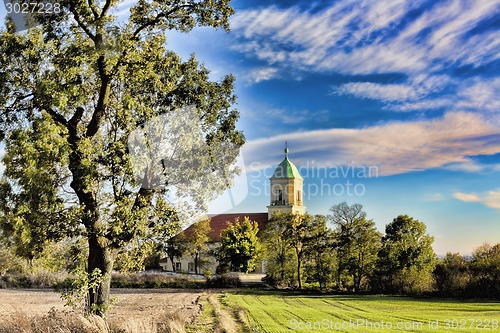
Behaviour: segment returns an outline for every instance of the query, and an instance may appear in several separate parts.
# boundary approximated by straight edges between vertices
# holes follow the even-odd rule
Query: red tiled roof
[[[221,214],[216,214],[207,216],[211,219],[210,225],[212,230],[209,235],[213,243],[214,242],[220,242],[220,232],[227,227],[228,223],[232,223],[238,218],[240,222],[244,221],[245,217],[247,217],[252,221],[258,222],[259,232],[265,229],[265,227],[268,221],[268,212],[263,213],[243,213]],[[189,234],[192,227],[193,226],[189,226],[184,232],[185,234]]]

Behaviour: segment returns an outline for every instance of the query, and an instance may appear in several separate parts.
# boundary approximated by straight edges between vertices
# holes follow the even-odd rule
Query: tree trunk
[[[299,256],[298,255],[297,264],[298,283],[298,287],[300,290],[302,286],[301,279],[301,273],[300,275],[301,269],[301,260]]]
[[[175,264],[174,259],[174,255],[168,255],[169,258],[171,262],[172,266],[172,271],[175,272],[176,272]]]
[[[198,274],[198,269],[199,257],[199,253],[196,253],[194,258],[195,274]]]
[[[88,291],[88,307],[87,311],[100,316],[103,317],[109,305],[110,295],[111,274],[113,267],[113,263],[114,257],[110,249],[100,244],[98,237],[94,235],[90,235],[88,239],[89,246],[88,269],[89,278],[96,268],[102,274],[100,279],[94,283],[91,280]]]

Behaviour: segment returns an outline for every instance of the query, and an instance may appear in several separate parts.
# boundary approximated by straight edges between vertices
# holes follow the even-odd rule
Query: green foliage
[[[259,230],[257,222],[251,221],[246,217],[241,223],[237,218],[233,223],[228,223],[227,227],[221,231],[220,235],[221,239],[220,245],[217,250],[217,254],[219,261],[229,263],[231,267],[231,271],[243,272],[247,273],[255,268],[260,254],[260,250],[261,246],[257,234]]]
[[[189,232],[185,234],[186,246],[186,252],[193,257],[194,264],[195,268],[195,274],[198,274],[200,269],[208,263],[209,248],[208,244],[211,240],[209,235],[212,230],[210,226],[210,219],[205,219],[195,223],[189,228]]]
[[[312,224],[309,236],[307,254],[307,259],[305,263],[305,273],[308,282],[317,283],[320,289],[326,289],[334,280],[337,263],[338,259],[336,255],[332,250],[335,239],[334,238],[334,234],[331,230],[327,228],[326,221],[326,217],[321,215],[316,215]]]
[[[123,251],[117,254],[114,265],[115,269],[122,273],[143,271],[149,258],[155,255],[156,250],[157,246],[153,241],[148,241],[142,242],[135,240],[123,248]]]
[[[85,313],[105,312],[106,309],[102,309],[94,308],[100,306],[96,302],[89,299],[90,296],[88,292],[89,289],[94,290],[93,295],[97,295],[97,291],[100,287],[103,279],[103,275],[101,271],[97,269],[88,274],[84,269],[78,268],[73,272],[76,277],[68,279],[61,287],[61,298],[65,301],[65,305],[70,306],[75,310],[81,311]]]
[[[468,288],[468,294],[473,297],[487,297],[500,299],[500,243],[493,246],[488,244],[484,244],[474,251],[472,257],[470,264],[471,278],[471,282]]]
[[[382,239],[382,247],[379,254],[379,279],[382,289],[390,292],[419,293],[431,290],[433,283],[432,273],[435,267],[437,259],[436,255],[432,247],[433,238],[426,233],[426,228],[425,224],[406,215],[400,215],[386,226],[386,233]]]
[[[268,283],[281,286],[296,286],[302,289],[302,282],[304,273],[303,269],[311,254],[326,251],[320,249],[315,242],[318,238],[315,235],[324,223],[324,217],[320,216],[313,217],[307,214],[297,214],[276,212],[268,223],[262,237],[265,250],[264,258],[268,261],[266,267],[268,278]],[[308,275],[314,276],[314,273]]]
[[[438,291],[444,295],[455,296],[463,295],[469,283],[471,278],[469,270],[469,264],[465,258],[458,253],[454,253],[448,252],[445,258],[438,262],[434,271],[435,280]]]
[[[273,285],[280,286],[286,286],[291,287],[296,283],[295,271],[296,254],[292,247],[290,239],[286,237],[285,233],[288,226],[288,216],[280,212],[276,212],[267,224],[265,229],[262,234],[262,240],[264,251],[264,258],[266,261],[267,282]]]
[[[0,243],[0,277],[5,275],[7,273],[18,273],[22,272],[25,265],[25,262],[20,258],[14,254],[11,248],[4,246]]]
[[[194,56],[184,61],[166,47],[166,33],[172,29],[186,32],[197,26],[229,29],[228,20],[233,11],[227,0],[160,1],[131,3],[129,20],[118,22],[110,11],[124,1],[87,1],[65,0],[59,3],[63,9],[59,15],[43,16],[41,27],[31,29],[24,34],[15,33],[11,20],[0,33],[0,137],[5,142],[6,152],[4,159],[6,170],[0,184],[0,227],[15,246],[17,254],[33,261],[51,241],[68,237],[85,238],[89,247],[88,273],[98,269],[106,276],[111,272],[115,254],[137,239],[144,241],[163,235],[170,225],[179,222],[175,209],[167,200],[168,191],[164,188],[154,189],[144,188],[134,177],[126,140],[131,132],[155,117],[167,114],[174,109],[192,105],[197,109],[204,142],[208,147],[231,145],[237,148],[243,144],[244,136],[235,128],[239,113],[231,107],[235,101],[233,90],[234,77],[229,75],[216,82],[210,81],[208,69],[199,63]],[[236,158],[237,149],[213,170],[214,152],[208,149],[212,164],[203,159],[199,169],[207,168],[213,179],[221,179],[214,188],[178,188],[177,194],[200,207],[230,185],[231,178],[237,171],[229,167]],[[105,278],[92,301],[103,307],[109,298],[109,279]],[[197,173],[171,173],[167,185],[177,184]]]
[[[371,277],[376,266],[377,256],[380,246],[381,235],[376,229],[374,221],[366,219],[366,214],[362,209],[362,205],[356,204],[350,206],[345,202],[331,207],[332,215],[331,220],[335,228],[335,246],[338,258],[338,268],[337,275],[339,287],[343,289],[359,291],[363,288],[368,289],[369,286],[366,280]],[[364,286],[361,284],[365,282]]]
[[[33,121],[30,128],[12,130],[6,142],[6,153],[3,159],[6,168],[0,189],[1,204],[0,226],[4,234],[12,243],[17,255],[32,260],[41,254],[47,244],[53,240],[59,240],[71,233],[70,227],[74,219],[74,209],[66,208],[63,201],[60,197],[59,188],[65,181],[67,174],[64,165],[67,161],[68,146],[61,137],[63,129],[48,118],[43,118]],[[11,183],[6,179],[17,179],[16,184]]]

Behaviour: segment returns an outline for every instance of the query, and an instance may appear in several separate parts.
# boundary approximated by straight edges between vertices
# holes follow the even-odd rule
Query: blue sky
[[[230,210],[234,212],[265,211],[268,203],[267,177],[283,157],[284,142],[288,142],[290,157],[305,177],[305,203],[310,213],[328,214],[330,206],[343,201],[363,204],[369,217],[373,218],[381,231],[399,214],[408,214],[426,223],[429,231],[435,238],[435,249],[440,255],[450,251],[469,253],[483,242],[500,242],[500,2],[496,1],[380,1],[233,1],[236,12],[231,21],[232,30],[229,34],[209,29],[197,29],[189,34],[171,34],[169,46],[187,57],[192,51],[212,70],[214,80],[231,71],[237,78],[238,109],[241,113],[240,126],[249,140],[243,150],[247,183],[233,188],[232,193],[243,202]],[[315,175],[314,170],[360,170],[374,165],[379,173],[368,178],[326,174]],[[212,212],[229,208],[223,205],[212,207]],[[353,186],[348,194],[348,181]]]
[[[211,205],[211,212],[264,212],[269,201],[267,179],[276,165],[282,160],[285,140],[289,145],[291,159],[299,168],[305,179],[304,200],[309,212],[315,214],[328,214],[330,206],[344,201],[363,204],[369,218],[373,218],[381,232],[398,214],[408,214],[426,223],[430,234],[435,237],[435,251],[441,255],[448,251],[468,253],[484,242],[500,243],[500,2],[492,0],[448,1],[385,0],[369,1],[259,1],[237,0],[232,2],[236,12],[231,21],[232,31],[228,33],[207,28],[198,28],[188,34],[172,32],[168,36],[168,46],[186,58],[193,53],[212,70],[212,78],[218,80],[228,73],[234,73],[241,117],[238,125],[245,133],[248,142],[243,148],[241,165],[245,165],[245,173],[232,190],[233,204],[222,203]],[[362,170],[378,170],[367,176]]]

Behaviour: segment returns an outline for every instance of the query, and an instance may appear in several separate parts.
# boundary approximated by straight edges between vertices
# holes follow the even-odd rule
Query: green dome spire
[[[271,178],[292,178],[303,179],[300,175],[300,174],[296,166],[288,159],[288,155],[289,151],[286,147],[284,151],[285,153],[285,157],[283,161],[277,166]]]

